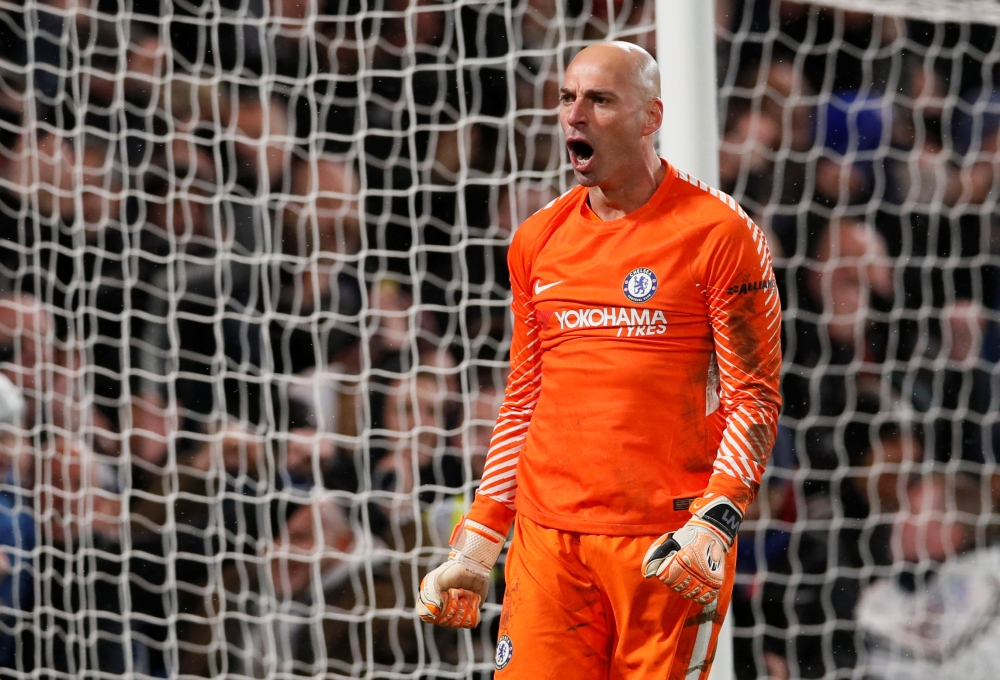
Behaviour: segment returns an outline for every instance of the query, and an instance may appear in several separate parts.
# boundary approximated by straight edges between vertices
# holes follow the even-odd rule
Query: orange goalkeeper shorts
[[[731,597],[736,559],[728,559],[724,584],[716,603],[704,607],[680,596],[655,578],[644,579],[640,567],[648,547],[657,537],[625,537],[579,534],[546,528],[518,515],[506,563],[506,585],[495,662],[497,680],[565,680],[580,678],[591,680],[647,679],[680,680],[707,680],[721,625]]]

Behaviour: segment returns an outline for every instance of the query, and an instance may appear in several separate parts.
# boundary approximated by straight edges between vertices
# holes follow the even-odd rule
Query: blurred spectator
[[[202,146],[191,139],[176,138],[154,157],[144,182],[146,197],[146,229],[151,233],[147,247],[151,255],[162,257],[176,248],[177,252],[206,256],[214,253],[218,246],[219,232],[211,221],[212,214],[210,204],[217,183],[213,158]],[[149,267],[160,267],[159,263],[150,260]]]
[[[593,40],[599,40],[610,34],[619,36],[642,47],[655,57],[656,51],[655,31],[648,28],[653,24],[651,17],[655,8],[655,3],[648,0],[616,0],[612,2],[603,2],[596,0],[590,7],[590,14],[587,20],[584,36]]]
[[[113,147],[104,140],[87,135],[80,158],[80,215],[83,225],[84,238],[88,244],[106,247],[106,237],[102,238],[107,227],[121,221],[123,197],[121,164],[117,162],[117,158]]]
[[[280,187],[283,174],[287,172],[291,151],[290,125],[286,105],[280,97],[274,96],[269,97],[261,92],[250,89],[240,89],[231,99],[231,117],[229,122],[233,136],[232,156],[225,160],[230,163],[237,183],[253,196],[263,196]]]
[[[130,41],[126,48],[127,68],[125,72],[124,89],[125,97],[139,105],[145,107],[153,101],[154,96],[163,90],[163,82],[166,72],[167,51],[153,27],[134,22],[131,26]]]
[[[477,388],[470,393],[470,403],[459,431],[451,439],[449,446],[462,456],[455,456],[455,465],[448,467],[442,465],[440,472],[435,469],[435,478],[429,482],[440,485],[445,484],[454,488],[453,494],[438,493],[433,497],[426,493],[421,497],[428,505],[425,514],[430,543],[443,548],[448,546],[453,528],[462,516],[482,475],[494,427],[503,398],[503,390],[498,390],[497,384],[505,385],[507,371],[489,371],[481,368],[474,378]],[[496,383],[498,373],[503,379]]]
[[[812,258],[798,277],[798,307],[785,316],[785,375],[783,379],[784,413],[794,457],[802,473],[791,487],[785,486],[778,508],[770,510],[773,516],[796,520],[790,535],[768,535],[754,551],[758,570],[807,574],[806,581],[784,585],[764,584],[762,590],[775,605],[765,608],[765,618],[779,628],[806,626],[809,632],[790,633],[786,640],[771,640],[768,645],[771,662],[781,665],[780,657],[787,660],[791,677],[821,677],[831,659],[836,667],[851,667],[856,652],[849,633],[834,631],[831,642],[816,631],[833,620],[849,620],[858,587],[856,578],[841,576],[833,584],[838,596],[831,601],[824,585],[840,569],[856,569],[871,560],[872,546],[886,542],[871,525],[859,531],[859,521],[868,517],[871,507],[882,513],[881,502],[846,479],[850,467],[874,463],[897,451],[892,430],[882,432],[873,444],[880,411],[888,407],[884,395],[896,400],[881,367],[887,356],[889,326],[880,319],[894,298],[893,280],[882,237],[873,228],[860,221],[843,219],[826,224],[814,235],[809,251]],[[896,465],[889,459],[878,469],[877,484],[894,486],[884,465]],[[824,656],[824,644],[832,644],[833,656]],[[909,438],[902,450],[912,452],[914,446]],[[777,604],[794,601],[793,607]]]
[[[891,148],[907,152],[903,154],[890,154],[886,160],[890,180],[886,188],[886,200],[896,205],[919,206],[925,209],[933,205],[955,205],[961,191],[958,173],[949,159],[945,144],[948,139],[943,128],[944,109],[947,93],[944,78],[915,55],[905,55],[902,63],[901,94],[896,100],[891,131]]]
[[[556,169],[562,162],[565,148],[559,131],[557,114],[561,81],[555,64],[543,62],[539,65],[525,64],[517,68],[515,85],[516,101],[520,113],[514,123],[515,147],[517,166],[538,171]]]
[[[37,573],[46,575],[44,606],[38,611],[42,623],[34,633],[34,644],[39,647],[44,670],[74,674],[81,663],[102,672],[120,674],[125,672],[125,651],[118,582],[122,563],[119,544],[120,501],[117,496],[101,489],[101,466],[81,442],[57,437],[36,450],[38,475],[34,487],[38,524],[42,530],[36,541],[52,548],[38,553]],[[89,559],[79,560],[78,554],[86,546],[91,547]],[[81,609],[88,613],[81,620]]]
[[[889,422],[877,427],[878,435],[864,451],[851,478],[853,488],[850,493],[856,494],[856,501],[844,503],[846,508],[861,518],[871,516],[890,517],[900,509],[912,476],[917,473],[923,458],[923,447],[921,441],[913,434],[896,423]]]
[[[967,551],[974,545],[975,530],[982,507],[982,492],[977,478],[961,474],[953,474],[948,476],[936,475],[925,477],[910,487],[905,511],[895,526],[894,546],[895,558],[914,570],[931,568]]]
[[[414,378],[391,379],[386,387],[382,403],[381,429],[385,432],[384,451],[374,457],[373,486],[384,492],[385,506],[391,517],[402,520],[412,516],[414,503],[413,492],[426,485],[461,488],[464,473],[461,460],[452,454],[444,452],[445,434],[452,410],[445,381],[431,372],[418,371]],[[433,498],[433,491],[424,493]]]
[[[468,452],[472,481],[481,479],[494,427],[504,395],[504,390],[497,387],[492,380],[480,380],[479,389],[473,393],[470,416],[464,429],[466,442],[465,448]],[[507,384],[505,379],[502,384]]]
[[[349,557],[360,539],[346,522],[342,510],[332,498],[327,497],[307,504],[291,505],[283,515],[273,541],[261,544],[258,555],[229,562],[222,569],[221,580],[225,601],[200,598],[191,602],[191,626],[178,662],[184,673],[199,677],[214,677],[220,663],[225,663],[231,672],[258,677],[266,676],[276,662],[279,669],[296,665],[301,659],[303,647],[311,647],[314,639],[290,613],[314,601],[330,583],[341,588],[352,565],[344,559]],[[259,607],[262,600],[256,593],[266,598],[273,596],[284,616],[274,621],[262,616]],[[266,658],[260,651],[277,638],[276,658]],[[252,621],[245,618],[247,611],[255,616]]]
[[[213,628],[205,618],[214,616],[199,591],[235,561],[238,574],[248,556],[263,553],[268,542],[267,526],[271,526],[271,512],[265,497],[268,489],[277,489],[272,474],[275,457],[263,437],[233,425],[207,434],[170,429],[169,421],[159,425],[165,429],[167,441],[172,442],[170,465],[139,464],[145,485],[140,494],[134,494],[129,509],[129,535],[131,550],[129,557],[130,595],[135,615],[130,624],[142,635],[148,674],[175,673],[182,669],[197,669],[210,662]],[[175,662],[173,639],[181,640],[180,662]],[[220,521],[226,530],[220,538],[213,524]],[[186,614],[179,622],[173,621],[179,611]]]
[[[878,364],[885,360],[887,328],[876,322],[876,312],[890,305],[894,295],[892,273],[886,259],[884,241],[876,231],[862,222],[845,219],[829,223],[816,237],[812,251],[813,258],[799,278],[800,310],[786,317],[786,363],[812,369],[823,367],[823,371],[791,372],[786,374],[783,386],[785,416],[798,419],[813,415],[833,416],[858,411],[875,412],[881,388]]]
[[[42,221],[71,217],[74,209],[73,172],[75,157],[72,147],[59,132],[46,125],[41,125],[28,118],[21,93],[13,97],[8,89],[0,97],[0,119],[2,123],[3,143],[0,147],[0,176],[5,196],[7,224],[3,238],[17,243],[20,220],[11,218],[21,205],[30,206]],[[25,233],[21,238],[31,236]]]
[[[521,181],[512,186],[506,184],[502,185],[498,194],[495,224],[498,236],[505,239],[509,239],[515,229],[529,217],[544,208],[559,196],[551,185],[535,182]]]
[[[321,156],[315,159],[297,159],[292,163],[291,196],[282,216],[281,249],[286,254],[310,258],[322,253],[348,255],[356,253],[361,245],[358,195],[360,183],[354,170],[345,162],[329,156]]]
[[[816,127],[814,107],[808,103],[812,95],[802,77],[787,60],[776,58],[764,66],[749,66],[737,76],[734,96],[728,100],[725,130],[720,145],[720,187],[728,193],[741,196],[742,206],[753,214],[759,215],[771,199],[782,205],[792,205],[800,202],[806,191],[806,166],[801,155],[812,147]]]
[[[732,122],[728,124],[720,144],[720,185],[726,193],[738,193],[745,197],[744,201],[753,210],[767,203],[772,187],[765,185],[773,181],[774,153],[782,143],[780,122],[770,117],[746,109],[738,113],[731,112],[729,117]]]
[[[45,399],[44,386],[47,382],[45,373],[52,368],[53,360],[53,323],[50,315],[33,297],[25,296],[5,296],[0,299],[0,350],[2,354],[0,369],[23,394],[25,401],[25,422],[33,424],[42,422]]]
[[[981,524],[981,486],[978,479],[961,474],[927,476],[909,488],[908,501],[895,526],[894,546],[900,567],[895,578],[875,582],[865,589],[857,610],[859,628],[864,631],[868,649],[861,666],[866,677],[882,680],[929,680],[933,678],[991,678],[998,668],[994,651],[1000,631],[1000,622],[997,618],[1000,588],[990,574],[995,573],[1000,557],[995,546],[974,549],[977,526]]]
[[[28,646],[25,615],[32,607],[34,591],[33,584],[32,554],[35,547],[35,525],[31,511],[31,499],[21,484],[22,478],[20,472],[26,459],[31,458],[28,442],[23,434],[25,404],[18,389],[0,373],[0,607],[4,607],[0,619],[0,668],[15,667],[17,653],[24,654]]]
[[[312,505],[304,505],[291,513],[274,543],[271,561],[271,578],[276,598],[290,599],[300,596],[313,582],[313,576],[316,572],[321,577],[339,565],[335,553],[349,553],[355,545],[355,536],[345,520],[342,509],[330,498]],[[311,559],[315,556],[321,559]]]
[[[865,326],[869,321],[873,297],[891,301],[893,294],[893,285],[884,242],[875,230],[861,222],[850,220],[841,220],[830,224],[820,237],[814,254],[816,266],[810,268],[807,275],[808,292],[822,307],[821,323],[832,341],[858,357],[865,355]]]

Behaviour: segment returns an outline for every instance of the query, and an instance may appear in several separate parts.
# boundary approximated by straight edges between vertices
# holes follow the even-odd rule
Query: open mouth
[[[567,145],[571,153],[579,162],[584,163],[592,157],[593,153],[593,148],[585,142],[581,141],[570,141]]]

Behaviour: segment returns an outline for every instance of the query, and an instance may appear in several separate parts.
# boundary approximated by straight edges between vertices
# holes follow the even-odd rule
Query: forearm
[[[706,499],[711,493],[728,497],[743,514],[757,494],[762,476],[774,444],[777,428],[778,405],[770,402],[741,403],[727,418],[727,425],[713,467],[713,472],[706,490]]]
[[[510,354],[510,373],[504,399],[493,432],[481,482],[468,517],[491,528],[501,534],[506,535],[514,517],[514,505],[517,489],[517,469],[519,458],[527,440],[530,421],[541,392],[541,346],[535,312],[525,285],[512,273],[512,301],[513,329]]]
[[[706,295],[720,377],[720,406],[726,418],[726,426],[720,443],[706,495],[717,494],[729,498],[742,515],[754,499],[775,440],[781,401],[779,389],[781,361],[780,329],[781,311],[766,243],[756,226],[747,220],[746,224],[735,227],[726,239],[718,244],[713,267],[708,268]],[[747,280],[768,283],[745,293],[732,283]]]

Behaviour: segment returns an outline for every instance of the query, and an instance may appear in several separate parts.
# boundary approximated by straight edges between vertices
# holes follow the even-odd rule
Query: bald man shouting
[[[634,45],[616,42],[590,46],[573,59],[561,90],[560,120],[578,186],[531,217],[516,231],[509,254],[514,323],[509,384],[492,439],[482,481],[470,511],[453,531],[450,558],[422,581],[417,608],[423,620],[453,627],[475,627],[493,568],[513,523],[513,537],[506,561],[506,588],[495,660],[496,678],[707,678],[734,580],[736,538],[744,512],[755,496],[774,440],[779,409],[780,308],[765,237],[733,199],[676,169],[655,154],[653,140],[662,119],[658,69],[649,54]]]

